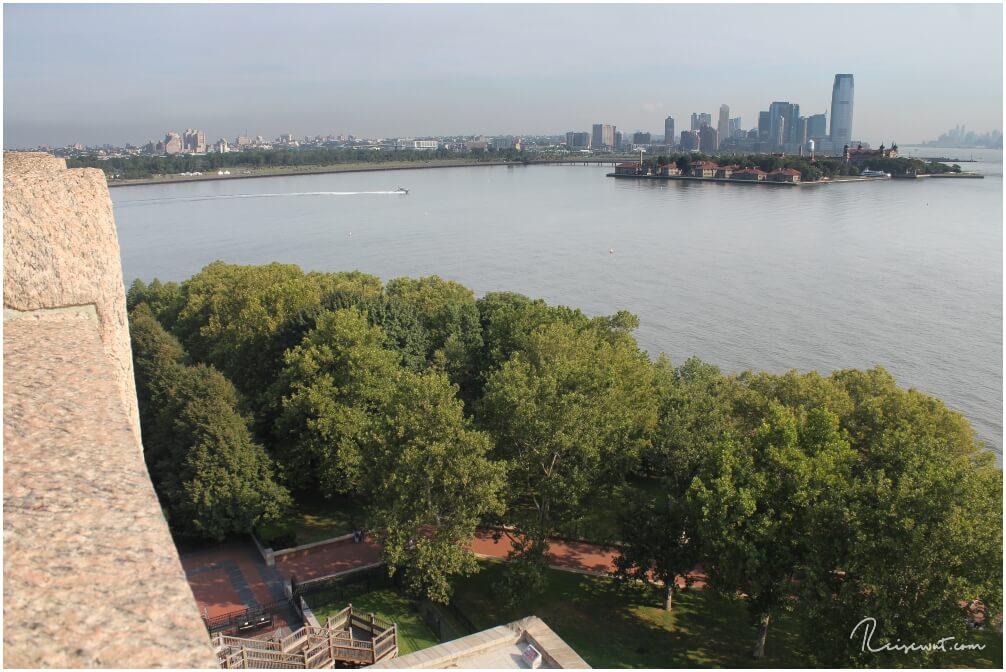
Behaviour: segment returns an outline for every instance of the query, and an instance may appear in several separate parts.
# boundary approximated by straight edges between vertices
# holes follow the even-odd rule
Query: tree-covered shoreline
[[[492,163],[503,161],[530,164],[536,163],[577,162],[577,156],[530,150],[494,149],[459,151],[442,149],[426,151],[406,149],[390,151],[344,148],[302,148],[298,149],[257,149],[238,152],[195,154],[137,155],[117,157],[82,156],[67,159],[67,168],[97,168],[116,181],[148,179],[158,176],[174,176],[196,173],[210,175],[226,170],[244,171],[318,169],[352,165],[371,166],[413,164],[420,166],[439,162],[445,165]],[[811,182],[826,178],[859,175],[860,168],[835,156],[811,157],[795,155],[719,153],[712,155],[696,152],[677,152],[643,158],[643,167],[649,169],[673,163],[686,174],[695,161],[715,161],[722,165],[735,165],[741,168],[756,168],[768,172],[782,168],[791,168],[800,171],[802,180]],[[867,160],[861,167],[885,171],[895,175],[959,172],[961,167],[906,157],[874,157]],[[603,154],[592,158],[606,159]]]
[[[694,358],[675,366],[663,355],[653,362],[634,340],[637,317],[624,311],[599,317],[508,292],[477,296],[463,285],[436,277],[382,281],[361,272],[317,273],[278,263],[254,267],[214,262],[183,283],[133,282],[128,298],[145,455],[170,524],[180,534],[215,539],[283,520],[293,500],[303,497],[347,496],[364,505],[391,571],[402,572],[408,589],[442,602],[450,598],[453,578],[478,570],[467,544],[478,525],[508,526],[520,543],[505,571],[506,592],[533,591],[544,582],[549,539],[588,510],[594,497],[643,478],[650,488],[628,489],[619,511],[623,579],[658,578],[668,583],[667,608],[673,608],[674,581],[700,563],[712,590],[746,596],[751,618],[760,626],[755,656],[771,645],[772,615],[785,611],[821,623],[821,632],[846,633],[866,614],[878,618],[877,640],[924,641],[966,632],[969,603],[978,599],[989,619],[1001,613],[1002,474],[965,419],[928,394],[902,389],[885,370],[728,374]],[[888,665],[928,661],[926,654],[864,654],[845,636],[804,643],[820,664]]]
[[[304,148],[300,149],[256,149],[237,152],[193,154],[153,155],[136,155],[110,158],[88,155],[67,159],[67,168],[97,168],[103,170],[109,178],[124,180],[150,178],[159,175],[175,175],[198,172],[207,174],[230,169],[246,169],[314,167],[329,167],[347,164],[362,164],[377,165],[401,162],[413,162],[418,165],[433,160],[459,160],[473,162],[492,162],[504,160],[521,160],[527,157],[516,150],[482,150],[462,152],[442,149],[428,151],[404,149],[391,152],[346,148]]]

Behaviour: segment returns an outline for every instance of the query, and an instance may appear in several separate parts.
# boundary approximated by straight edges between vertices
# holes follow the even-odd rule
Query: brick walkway
[[[210,549],[183,554],[180,559],[200,612],[212,618],[224,614],[284,599],[282,579],[276,571],[267,566],[252,541],[230,541]],[[300,627],[295,614],[286,614],[275,626]]]
[[[585,542],[554,539],[549,542],[550,567],[561,570],[604,576],[613,574],[616,570],[614,562],[618,555],[617,551]],[[478,530],[471,546],[473,552],[482,556],[505,559],[511,548],[508,537],[504,534],[497,543],[493,538],[493,532],[489,530]],[[690,573],[693,587],[700,588],[705,586],[706,578],[700,567]],[[684,586],[684,578],[678,578],[678,586]]]
[[[298,582],[334,574],[380,562],[381,546],[368,536],[362,544],[356,544],[351,539],[339,541],[276,557],[276,571],[285,578],[295,576]],[[552,540],[550,544],[550,565],[556,569],[605,576],[615,572],[614,562],[618,552],[584,542]],[[478,530],[471,546],[473,552],[481,556],[505,559],[511,547],[508,538],[504,535],[498,542],[493,540],[492,531]],[[692,573],[693,587],[705,586],[705,577],[698,568]]]
[[[295,576],[297,581],[303,581],[335,574],[381,562],[381,547],[368,535],[360,545],[350,539],[342,540],[304,550],[276,556],[276,571],[285,578]]]
[[[360,544],[347,539],[277,556],[275,568],[268,568],[252,541],[232,541],[210,549],[183,554],[181,560],[200,612],[212,617],[283,599],[283,580],[295,577],[297,581],[305,581],[375,564],[381,562],[381,546],[369,536]],[[550,564],[554,569],[604,576],[614,573],[617,551],[583,542],[552,540],[550,544]],[[506,535],[495,541],[490,530],[478,530],[471,544],[472,551],[480,556],[505,559],[512,546]],[[694,587],[704,587],[705,577],[698,568],[692,575]]]

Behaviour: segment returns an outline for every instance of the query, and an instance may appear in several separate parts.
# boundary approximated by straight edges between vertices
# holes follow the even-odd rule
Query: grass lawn
[[[617,518],[627,501],[636,501],[649,498],[666,492],[657,480],[649,479],[630,479],[626,483],[616,486],[611,493],[599,493],[587,504],[584,516],[577,521],[562,526],[558,532],[565,537],[601,543],[620,540]]]
[[[290,518],[284,524],[265,526],[256,529],[256,535],[266,545],[278,550],[289,547],[308,544],[352,533],[357,527],[366,529],[366,519],[364,507],[360,502],[346,497],[335,497],[327,500],[320,498],[312,500],[298,501]]]
[[[416,612],[412,608],[410,602],[397,591],[390,589],[383,589],[356,596],[351,601],[355,611],[371,613],[397,624],[399,656],[433,646],[439,643],[435,635]],[[334,615],[349,605],[349,601],[319,606],[313,610],[322,626],[328,617]]]
[[[749,656],[757,632],[742,601],[723,598],[710,590],[692,590],[677,594],[673,613],[662,609],[662,590],[651,586],[621,586],[613,580],[552,570],[548,572],[549,585],[543,594],[530,596],[516,608],[508,609],[496,599],[503,569],[502,562],[484,561],[481,573],[458,582],[453,602],[480,628],[490,627],[533,615],[540,617],[594,668],[759,667],[789,668],[807,666],[799,652],[799,623],[787,613],[774,616],[769,632],[764,660],[757,661]],[[953,653],[954,661],[947,659],[947,665],[999,668],[1002,657],[1002,634],[979,633],[975,640],[988,645],[985,651]]]
[[[757,662],[748,655],[756,633],[742,604],[720,598],[710,591],[695,590],[679,594],[672,613],[662,610],[661,590],[650,586],[621,587],[613,580],[552,570],[548,570],[548,586],[543,594],[529,597],[516,608],[508,609],[496,599],[504,563],[485,561],[481,573],[458,582],[453,602],[480,628],[495,626],[530,615],[541,618],[594,668],[753,667]],[[797,667],[802,665],[786,642],[784,617],[770,633],[766,657],[760,664],[764,667]]]
[[[362,504],[345,497],[338,497],[328,500],[321,499],[298,503],[293,523],[298,546],[326,539],[352,533],[357,527],[366,528],[365,515]]]

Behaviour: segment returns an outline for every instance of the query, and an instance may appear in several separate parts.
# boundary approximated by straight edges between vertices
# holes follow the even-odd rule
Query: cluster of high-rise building
[[[182,134],[172,131],[167,133],[163,141],[152,141],[143,147],[143,151],[150,154],[206,153],[207,149],[205,133],[196,129],[188,129]]]
[[[777,101],[772,103],[767,111],[760,112],[756,140],[769,151],[797,152],[804,150],[837,151],[853,142],[852,133],[854,90],[854,78],[852,74],[837,74],[834,79],[831,107],[831,126],[828,130],[827,113],[801,116],[799,104]]]
[[[696,112],[691,113],[689,128],[675,135],[675,120],[669,116],[664,120],[664,134],[662,143],[653,143],[650,133],[639,131],[632,134],[631,143],[611,124],[594,124],[592,133],[568,132],[566,146],[571,150],[587,150],[608,151],[616,149],[630,149],[657,144],[666,149],[709,152],[725,151],[774,152],[797,153],[821,151],[841,151],[845,145],[854,144],[852,134],[854,79],[852,74],[836,74],[834,80],[831,105],[831,126],[829,130],[827,112],[805,116],[801,115],[800,105],[786,101],[773,101],[765,111],[759,112],[757,128],[743,130],[741,117],[730,117],[730,107],[725,104],[720,106],[715,125],[712,113]]]
[[[150,141],[140,149],[140,152],[155,155],[170,155],[182,153],[202,154],[209,152],[225,153],[231,151],[252,148],[271,148],[275,145],[294,147],[300,144],[292,134],[284,134],[272,142],[266,141],[261,135],[253,139],[243,135],[237,136],[232,144],[222,137],[216,143],[207,144],[205,132],[197,129],[186,129],[182,134],[170,130],[161,141]]]
[[[72,156],[90,153],[105,156],[141,154],[164,155],[285,148],[314,147],[384,151],[475,151],[604,152],[645,148],[655,151],[676,151],[771,153],[841,153],[845,145],[869,148],[868,144],[855,141],[852,134],[854,92],[853,74],[837,74],[834,79],[829,122],[827,112],[803,116],[799,104],[786,101],[775,101],[759,113],[756,127],[744,130],[741,117],[731,117],[730,105],[721,105],[716,116],[707,112],[691,112],[687,129],[677,130],[674,117],[665,117],[663,138],[642,130],[627,133],[608,123],[594,123],[590,131],[569,131],[563,136],[459,136],[363,139],[352,136],[334,135],[297,138],[290,132],[271,140],[259,136],[239,135],[231,143],[224,139],[208,145],[204,131],[189,128],[184,133],[168,132],[161,141],[152,141],[141,147],[127,144],[124,149],[108,145],[94,148],[76,144],[54,151],[57,155]],[[955,135],[964,135],[962,127]]]

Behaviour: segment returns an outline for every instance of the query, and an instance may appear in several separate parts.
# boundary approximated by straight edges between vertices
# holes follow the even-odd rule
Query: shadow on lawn
[[[548,585],[542,593],[528,596],[515,606],[507,607],[501,601],[499,591],[503,568],[502,563],[486,563],[482,573],[459,583],[455,603],[480,627],[491,627],[533,614],[541,618],[594,667],[618,668],[719,667],[795,667],[801,664],[794,645],[798,640],[792,620],[782,615],[770,630],[766,658],[758,662],[750,656],[756,630],[742,602],[721,597],[708,590],[694,590],[678,593],[674,611],[663,611],[663,592],[658,588],[642,584],[625,584],[613,580],[555,571],[548,571]]]

